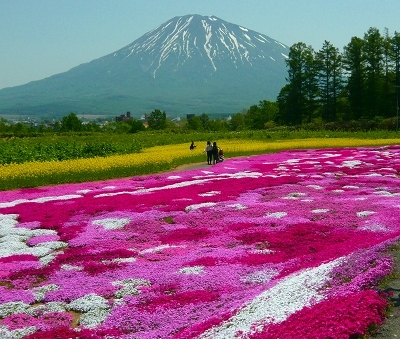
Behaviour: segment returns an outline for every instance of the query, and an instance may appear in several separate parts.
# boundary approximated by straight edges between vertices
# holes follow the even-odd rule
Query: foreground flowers
[[[0,331],[1,338],[55,338],[292,338],[316,338],[347,338],[351,335],[365,333],[369,325],[381,323],[387,303],[376,291],[377,284],[392,271],[392,260],[384,253],[400,236],[399,146],[378,148],[334,149],[281,152],[276,154],[232,159],[205,169],[111,181],[3,192],[0,198]]]

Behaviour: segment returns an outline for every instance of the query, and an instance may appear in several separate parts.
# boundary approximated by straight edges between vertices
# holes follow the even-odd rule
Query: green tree
[[[244,114],[240,113],[235,113],[231,118],[229,122],[230,129],[233,131],[237,131],[245,129],[245,123]]]
[[[325,40],[321,50],[316,53],[316,67],[318,79],[319,95],[321,104],[322,116],[323,121],[328,122],[332,122],[337,120],[337,101],[342,89],[342,58],[338,48],[336,48],[329,42]]]
[[[282,100],[285,100],[285,113],[280,112],[279,115],[283,120],[285,124],[299,125],[303,122],[308,122],[312,120],[316,105],[317,87],[317,83],[314,59],[314,51],[312,47],[300,42],[290,46],[289,57],[286,61],[288,69],[288,86],[286,86],[284,92],[280,93],[279,98],[280,102],[279,107],[282,107]]]
[[[392,44],[393,56],[395,72],[395,86],[396,109],[400,102],[400,33],[396,32],[395,32],[393,37],[392,38],[391,42]],[[396,129],[398,126],[398,121],[396,124]],[[396,115],[397,117],[397,113],[396,111]]]
[[[259,102],[259,106],[260,118],[259,123],[262,124],[262,128],[265,128],[266,124],[271,122],[276,121],[279,109],[277,102],[272,102],[267,100],[263,100]]]
[[[395,89],[394,85],[395,81],[394,62],[394,55],[392,45],[392,39],[387,28],[385,28],[385,33],[383,39],[383,79],[382,90],[381,111],[381,115],[385,118],[391,118],[391,110],[393,106],[391,98],[394,97]]]
[[[205,113],[202,113],[199,118],[200,118],[201,123],[202,125],[202,129],[205,130],[209,130],[209,126],[210,120],[209,116]]]
[[[71,113],[67,116],[64,116],[61,121],[61,125],[60,130],[61,132],[74,131],[81,131],[82,129],[82,123],[75,113]]]
[[[0,132],[4,133],[5,132],[9,132],[11,128],[10,127],[6,119],[5,119],[1,117],[0,118]]]
[[[145,126],[143,125],[142,121],[134,119],[130,120],[127,121],[127,122],[131,127],[129,131],[129,133],[136,133],[140,131],[144,131],[145,130]]]
[[[188,129],[193,130],[202,130],[203,127],[201,118],[197,116],[191,116],[187,121],[187,123]]]
[[[364,42],[365,40],[364,48],[366,75],[366,90],[365,92],[366,108],[367,117],[371,119],[376,116],[380,115],[379,110],[381,102],[383,77],[382,75],[383,71],[383,42],[384,40],[378,29],[371,27],[364,36]]]
[[[258,116],[260,115],[259,111],[259,107],[257,105],[253,105],[251,106],[250,106],[246,113],[244,118],[245,124],[246,125],[248,129],[260,129],[260,128],[257,124]]]
[[[149,126],[149,128],[156,130],[163,130],[166,128],[167,124],[166,113],[162,112],[158,109],[156,109],[150,113],[147,117],[147,121]]]
[[[365,63],[365,59],[363,51],[365,42],[364,40],[358,37],[353,37],[348,45],[344,47],[343,59],[344,67],[347,77],[347,85],[348,99],[352,114],[353,115],[347,118],[359,119],[364,115],[365,99],[364,95],[365,89],[365,80],[366,74]]]

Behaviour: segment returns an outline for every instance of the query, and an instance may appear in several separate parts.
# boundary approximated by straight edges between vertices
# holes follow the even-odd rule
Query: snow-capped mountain
[[[16,108],[21,112],[53,113],[64,114],[75,112],[114,114],[131,111],[135,117],[150,112],[156,108],[163,110],[172,115],[191,113],[236,113],[262,100],[275,100],[279,91],[285,83],[286,70],[285,61],[290,49],[283,44],[267,36],[244,27],[227,22],[214,16],[187,15],[180,17],[175,17],[142,36],[129,45],[115,52],[57,75],[21,86],[0,90],[0,112],[6,112]]]
[[[201,64],[206,76],[222,71],[228,66],[236,69],[242,67],[273,68],[274,64],[279,63],[287,58],[288,50],[286,46],[264,35],[240,26],[234,25],[215,17],[204,17],[197,15],[189,15],[182,17],[176,17],[149,32],[128,46],[112,54],[112,58],[119,58],[123,60],[130,58],[138,60],[144,71],[156,79],[157,73],[163,69],[175,72],[188,67],[193,68]]]

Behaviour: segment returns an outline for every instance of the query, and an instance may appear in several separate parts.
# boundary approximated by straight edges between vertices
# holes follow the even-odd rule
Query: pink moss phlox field
[[[273,154],[232,159],[202,169],[95,182],[1,192],[0,200],[0,338],[113,338],[117,339],[190,338],[328,338],[337,339],[365,333],[370,327],[382,323],[388,300],[378,291],[378,283],[393,271],[393,261],[386,251],[400,239],[400,146],[286,151]]]

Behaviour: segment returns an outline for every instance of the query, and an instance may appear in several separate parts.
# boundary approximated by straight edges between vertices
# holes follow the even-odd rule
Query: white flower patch
[[[329,153],[325,153],[321,155],[326,158],[338,157],[341,155],[339,154],[333,154]]]
[[[246,283],[259,283],[263,284],[268,282],[270,281],[280,273],[280,270],[266,269],[268,270],[263,270],[252,273],[242,278],[241,280]]]
[[[43,247],[52,250],[58,250],[64,248],[65,248],[69,245],[65,242],[59,241],[48,241],[50,242],[45,242],[35,245],[36,248],[40,248]]]
[[[103,323],[110,313],[110,309],[96,308],[91,310],[90,310],[86,313],[82,314],[80,317],[79,323],[84,327],[89,328],[94,328]]]
[[[35,229],[33,230],[29,230],[30,237],[31,236],[49,235],[57,235],[57,232],[55,230],[41,229]]]
[[[187,212],[194,210],[201,209],[199,208],[204,208],[213,207],[217,205],[218,204],[211,202],[207,202],[209,203],[194,204],[186,207],[185,210]]]
[[[58,251],[60,252],[54,252],[50,253],[47,255],[40,258],[39,259],[40,263],[44,266],[47,265],[56,258],[57,255],[65,253],[62,251]]]
[[[200,274],[204,272],[204,266],[202,266],[198,265],[198,266],[185,267],[181,268],[178,272],[184,274],[192,274],[196,275]]]
[[[329,211],[329,209],[315,209],[310,212],[317,214],[330,212]]]
[[[311,199],[302,199],[299,201],[304,202],[312,202],[315,200]]]
[[[274,169],[276,171],[288,171],[290,170],[286,167],[284,166],[280,166]]]
[[[385,232],[389,230],[383,225],[375,224],[374,224],[366,224],[361,227],[358,229],[373,232]]]
[[[342,162],[338,167],[344,167],[353,168],[357,166],[362,164],[364,162],[362,162],[358,160],[346,160]]]
[[[317,190],[321,190],[324,188],[322,186],[316,185],[307,185],[307,187],[312,188]]]
[[[9,302],[1,304],[0,305],[0,318],[4,318],[12,314],[26,314],[28,309],[29,309],[30,305],[20,301],[16,301],[18,302]]]
[[[136,261],[137,259],[134,257],[129,257],[127,258],[116,258],[109,260],[104,260],[101,262],[105,264],[116,263],[131,263]]]
[[[251,253],[258,254],[271,254],[276,252],[274,250],[266,249],[255,249],[251,251]]]
[[[28,202],[39,203],[43,203],[53,201],[62,201],[74,199],[83,197],[82,195],[70,194],[72,195],[54,196],[44,197],[28,200],[30,199],[20,199],[10,202],[4,203],[0,203],[0,208],[11,207],[13,207],[20,204]]]
[[[345,189],[359,189],[359,186],[351,185],[347,185],[342,187]]]
[[[103,190],[112,190],[118,188],[115,186],[106,186],[101,189]]]
[[[67,264],[63,264],[61,267],[61,269],[66,270],[81,271],[85,268],[83,266],[71,265]]]
[[[229,207],[234,208],[238,210],[243,210],[248,208],[248,207],[238,203],[236,204],[231,204],[226,206]]]
[[[58,290],[60,288],[58,285],[54,284],[50,284],[48,285],[42,286],[33,288],[33,294],[36,302],[40,302],[43,301],[47,292],[52,291]]]
[[[26,246],[26,247],[18,251],[15,251],[14,254],[30,254],[35,256],[39,258],[43,257],[47,255],[51,252],[51,249],[43,246],[31,247]]]
[[[139,254],[143,254],[159,252],[165,249],[172,248],[184,248],[187,246],[185,245],[173,245],[166,244],[155,247],[146,249],[139,252]]]
[[[66,194],[68,195],[63,195],[56,197],[45,197],[29,200],[32,202],[36,202],[40,204],[51,201],[62,201],[80,198],[82,198],[82,195],[72,194]]]
[[[76,311],[80,313],[85,313],[80,316],[80,324],[84,326],[84,327],[93,328],[97,326],[103,322],[108,317],[110,311],[110,307],[106,299],[98,295],[91,293],[80,298],[76,299],[67,305],[67,308],[70,310]]]
[[[381,177],[384,175],[377,173],[369,173],[371,174],[367,174],[364,176],[369,177]]]
[[[105,309],[109,307],[109,306],[106,299],[94,293],[89,294],[74,300],[67,305],[67,308],[70,310],[76,311],[81,313],[90,311],[91,310],[101,308]]]
[[[12,234],[8,234],[10,235],[0,236],[0,243],[20,243],[25,241],[29,239],[30,237],[27,235],[22,235]]]
[[[4,257],[11,256],[15,254],[18,254],[21,250],[22,252],[25,248],[29,248],[23,242],[17,241],[10,241],[6,242],[1,242],[0,245],[0,257]]]
[[[15,219],[19,218],[17,214],[0,214],[0,236],[4,236],[9,235],[9,231],[13,229],[18,223],[19,222]]]
[[[176,179],[180,179],[181,177],[182,176],[174,175],[172,176],[168,176],[167,179],[172,180]]]
[[[0,338],[5,339],[21,339],[28,335],[32,334],[36,332],[36,328],[35,326],[31,326],[13,330],[9,331],[5,326],[0,326]]]
[[[86,194],[92,191],[91,189],[82,189],[84,190],[80,190],[76,191],[76,193],[81,194]]]
[[[137,287],[146,286],[151,286],[150,282],[144,279],[132,278],[127,278],[129,279],[125,279],[112,282],[112,285],[117,286],[122,286],[119,290],[115,292],[114,296],[119,299],[119,298],[123,298],[125,296],[139,295],[141,293],[139,288]]]
[[[392,193],[387,191],[381,190],[383,191],[378,191],[373,193],[380,196],[389,197],[394,197],[399,196],[399,193]]]
[[[39,306],[33,306],[29,308],[26,312],[26,314],[37,317],[43,314],[57,312],[65,312],[66,310],[66,306],[67,304],[63,302],[46,302],[48,303],[37,305]]]
[[[197,194],[202,197],[207,197],[214,196],[222,193],[220,192],[222,191],[211,191],[209,192],[208,192]]]
[[[236,333],[241,332],[244,338],[249,334],[261,329],[263,325],[270,323],[280,323],[284,321],[291,315],[309,305],[322,301],[325,297],[321,289],[329,278],[331,269],[341,263],[342,257],[329,263],[323,264],[317,267],[303,270],[297,273],[292,274],[282,279],[274,286],[270,289],[258,295],[237,313],[220,325],[211,328],[198,337],[202,339],[218,339],[235,338]],[[259,328],[253,326],[258,323],[263,323]]]
[[[279,219],[284,217],[287,216],[287,212],[271,212],[273,213],[268,213],[263,217],[271,218],[275,218]]]
[[[297,200],[299,197],[306,196],[306,194],[301,192],[292,192],[294,193],[290,193],[283,198],[283,199],[292,200]]]
[[[299,163],[300,161],[300,159],[289,159],[285,161],[286,163],[291,164]]]
[[[129,218],[105,218],[103,219],[94,220],[91,224],[103,226],[105,230],[120,229],[127,225],[132,220]]]
[[[365,197],[358,197],[353,200],[358,201],[363,201],[368,199]]]
[[[344,190],[340,189],[335,189],[337,190],[333,190],[332,192],[337,193],[341,193],[346,192]]]
[[[393,168],[383,167],[376,170],[383,171],[388,171],[397,172],[397,170]]]
[[[0,257],[6,257],[14,255],[18,255],[29,254],[38,257],[42,264],[47,264],[55,258],[56,254],[51,252],[67,247],[67,243],[59,241],[52,241],[40,243],[32,247],[27,245],[26,241],[33,237],[41,235],[57,235],[57,232],[53,230],[37,229],[32,230],[22,227],[15,227],[18,223],[17,219],[18,215],[14,214],[6,215],[0,213]]]
[[[375,212],[373,211],[359,211],[361,212],[357,212],[357,216],[360,217],[366,217],[370,215],[375,214]]]

